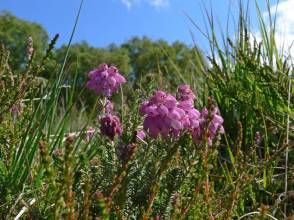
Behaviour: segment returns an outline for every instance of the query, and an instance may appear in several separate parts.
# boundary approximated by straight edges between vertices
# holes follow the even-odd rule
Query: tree
[[[72,45],[71,47],[67,64],[67,73],[70,78],[73,74],[77,72],[81,78],[85,78],[88,72],[98,66],[99,64],[104,63],[111,64],[115,64],[126,77],[130,70],[129,62],[128,51],[119,47],[112,48],[112,50],[105,49],[101,48],[97,48],[90,46],[87,42],[77,43]],[[56,59],[58,63],[62,63],[66,52],[66,46],[62,46],[62,47],[56,50]]]
[[[30,35],[33,40],[33,45],[35,52],[35,56],[37,59],[42,57],[47,45],[48,39],[48,35],[44,28],[40,24],[30,22],[20,19],[5,11],[0,13],[0,43],[5,45],[6,48],[10,50],[11,56],[10,54],[11,60],[11,66],[15,69],[21,69],[26,61],[26,52],[27,40]]]
[[[125,49],[112,44],[109,48],[96,48],[91,46],[86,42],[82,42],[80,43],[76,43],[71,45],[68,58],[66,65],[65,71],[66,77],[66,81],[70,81],[74,79],[76,73],[77,75],[77,87],[81,90],[84,86],[88,78],[88,72],[97,67],[102,63],[113,64],[117,67],[122,74],[127,78],[130,70],[128,51]],[[63,62],[66,52],[67,46],[64,45],[60,48],[56,49],[52,58],[53,58],[59,67]],[[90,105],[94,102],[96,95],[91,91],[85,90],[83,94],[80,98],[83,104]],[[51,65],[51,67],[44,70],[44,76],[47,78],[54,78],[56,73],[57,73],[55,65]]]
[[[170,86],[175,87],[186,79],[190,80],[194,76],[197,71],[195,67],[196,66],[191,64],[197,60],[203,64],[204,63],[204,59],[201,52],[197,48],[193,48],[189,47],[183,43],[179,42],[174,42],[173,44],[169,44],[163,40],[153,41],[146,37],[140,38],[134,37],[122,45],[122,47],[128,49],[131,63],[132,70],[135,80],[139,80],[147,76],[152,75],[153,79],[160,82],[160,78],[164,77],[165,81],[165,86]]]

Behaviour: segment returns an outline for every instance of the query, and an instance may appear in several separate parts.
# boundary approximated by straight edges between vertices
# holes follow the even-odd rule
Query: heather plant
[[[293,209],[288,205],[289,197],[285,200],[283,196],[288,195],[288,177],[289,144],[291,139],[291,128],[293,106],[291,102],[291,94],[293,94],[293,88],[291,84],[293,72],[292,57],[285,51],[280,51],[276,41],[275,16],[270,8],[269,1],[265,1],[268,8],[268,28],[256,0],[257,17],[259,22],[261,39],[259,41],[252,33],[247,9],[249,0],[246,5],[240,2],[239,18],[236,35],[233,36],[222,34],[222,40],[218,41],[216,35],[215,17],[206,10],[208,28],[206,33],[200,32],[209,40],[211,48],[209,59],[212,66],[206,71],[202,71],[207,87],[207,92],[214,97],[224,118],[225,136],[227,148],[227,156],[222,155],[223,164],[227,164],[229,158],[229,163],[233,165],[240,160],[240,156],[244,157],[246,161],[239,165],[242,169],[236,173],[248,176],[253,172],[257,179],[247,183],[260,200],[253,201],[262,204],[260,208],[263,212],[266,205],[267,211],[279,216],[293,216]],[[250,214],[255,215],[261,212],[256,211]],[[199,30],[197,25],[194,21],[195,27]],[[285,178],[276,178],[284,176]]]
[[[96,69],[91,71],[89,74],[90,79],[87,84],[87,87],[96,91],[97,94],[101,93],[106,96],[108,97],[112,95],[112,93],[116,92],[122,84],[126,82],[125,78],[119,73],[117,68],[114,66],[107,67],[109,66],[106,64],[102,64]]]
[[[281,219],[293,216],[293,166],[290,162],[293,158],[293,134],[291,130],[293,115],[291,76],[293,69],[291,62],[279,54],[274,42],[274,30],[269,31],[269,37],[260,14],[261,29],[264,44],[250,40],[247,19],[241,5],[238,35],[233,41],[230,36],[222,49],[216,40],[212,16],[208,16],[211,33],[206,35],[213,48],[209,61],[203,62],[203,55],[190,64],[197,67],[197,71],[187,75],[177,64],[170,61],[171,68],[178,72],[177,88],[162,80],[163,75],[147,74],[138,78],[134,84],[114,65],[102,64],[89,73],[81,91],[77,73],[68,81],[66,64],[70,53],[71,43],[80,12],[80,8],[66,52],[63,63],[53,79],[40,83],[38,79],[51,58],[51,54],[56,38],[52,40],[42,58],[34,59],[34,39],[28,38],[25,73],[20,73],[9,66],[9,51],[2,47],[0,57],[0,102],[1,106],[0,117],[0,217],[4,219],[16,218],[51,219],[242,219],[253,216],[259,219]],[[92,92],[96,99],[92,106],[81,106],[80,98]]]

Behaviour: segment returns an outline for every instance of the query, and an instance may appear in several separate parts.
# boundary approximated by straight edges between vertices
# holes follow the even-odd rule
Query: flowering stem
[[[143,215],[142,219],[145,220],[147,220],[149,217],[152,207],[153,204],[157,194],[160,187],[159,180],[163,173],[167,170],[168,166],[168,165],[171,161],[173,157],[177,151],[179,146],[180,145],[176,144],[168,151],[168,154],[164,160],[162,161],[161,165],[154,178],[151,184],[151,190],[147,205],[147,207],[144,212]]]
[[[114,194],[118,191],[119,187],[119,186],[121,183],[124,177],[126,176],[128,168],[128,163],[124,164],[121,170],[120,174],[115,176],[113,182],[114,183],[111,188],[108,198],[108,205],[110,205],[113,197],[114,197]]]
[[[205,141],[205,145],[204,160],[205,179],[205,198],[208,211],[209,215],[209,219],[214,219],[210,209],[210,191],[209,174],[208,162],[209,156],[209,150],[207,141]]]
[[[287,117],[287,122],[286,139],[286,147],[285,164],[285,181],[284,192],[287,199],[288,189],[288,163],[289,149],[288,144],[289,146],[289,138],[290,120],[290,110],[291,92],[291,74],[289,74],[289,78],[288,93],[288,103],[287,108],[288,112]],[[285,202],[284,207],[284,213],[286,217],[287,215],[287,202]]]
[[[124,102],[124,97],[122,88],[120,85],[121,95],[121,121],[123,125],[124,123],[124,110],[123,106]]]
[[[124,179],[128,174],[130,166],[129,167],[129,162],[131,161],[134,156],[134,151],[127,160],[128,161],[123,161],[123,163],[121,169],[119,173],[120,173],[118,176],[118,174],[114,177],[113,184],[110,191],[107,201],[107,206],[110,210],[112,206],[112,201],[116,192],[118,192],[119,188],[121,188],[122,183]],[[114,206],[115,211],[121,216],[120,211],[118,206]],[[121,220],[121,217],[120,218]]]

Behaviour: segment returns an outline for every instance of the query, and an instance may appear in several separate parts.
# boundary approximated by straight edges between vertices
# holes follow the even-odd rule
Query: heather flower
[[[194,100],[196,96],[195,95],[191,89],[189,85],[187,85],[183,84],[185,85],[180,85],[177,90],[177,96],[179,100],[178,107],[184,110],[185,112],[185,116],[183,121],[185,130],[186,129],[191,130],[199,127],[199,124],[200,114],[198,110],[194,108]]]
[[[14,120],[15,121],[20,111],[19,112],[19,108],[18,105],[14,104],[10,110],[11,113]]]
[[[196,109],[195,109],[193,105],[193,101],[191,100],[187,100],[185,101],[180,101],[178,105],[178,107],[184,110],[185,111],[185,115],[183,119],[183,124],[185,129],[189,129],[190,130],[199,127],[200,112]]]
[[[198,123],[199,121],[199,126],[194,128],[192,131],[192,136],[195,143],[200,143],[200,141],[206,138],[209,145],[211,145],[217,134],[218,133],[224,133],[224,129],[222,125],[223,123],[223,119],[220,115],[219,108],[215,107],[209,112],[207,108],[204,108],[201,112],[201,114]]]
[[[121,135],[122,133],[122,129],[120,121],[118,117],[114,115],[110,114],[107,114],[101,118],[100,121],[101,126],[100,127],[101,133],[107,136],[112,140],[114,139],[115,135]]]
[[[107,114],[111,114],[113,111],[114,107],[112,102],[108,100],[107,99],[105,106],[105,113]]]
[[[116,154],[119,160],[123,161],[121,162],[126,162],[131,159],[131,158],[133,155],[136,149],[136,145],[134,144],[119,144],[117,148],[116,149]]]
[[[86,140],[89,141],[94,137],[95,129],[91,127],[89,127],[86,132]]]
[[[177,92],[177,96],[180,101],[184,101],[189,100],[193,102],[193,101],[196,97],[192,90],[191,89],[189,85],[187,85],[183,84],[185,85],[180,85],[178,88]]]
[[[137,131],[136,132],[136,137],[141,140],[144,140],[146,136],[145,132],[143,131],[145,130],[139,130]]]
[[[144,129],[148,132],[151,137],[156,138],[160,135],[166,138],[170,134],[172,129],[181,129],[182,125],[180,121],[181,117],[183,114],[182,110],[176,107],[177,103],[176,98],[171,95],[167,94],[162,91],[156,91],[154,95],[147,101],[143,102],[140,107],[139,111],[142,116],[146,116],[143,125]]]
[[[18,117],[21,113],[23,108],[23,104],[21,102],[17,102],[14,104],[13,105],[10,110],[13,120],[13,121],[15,124]]]
[[[184,101],[178,102],[175,97],[162,91],[156,91],[149,101],[143,102],[139,110],[140,114],[145,117],[143,125],[144,128],[148,133],[151,137],[156,138],[160,135],[165,138],[169,135],[177,138],[184,129],[190,129],[198,125],[197,121],[199,117],[199,112],[195,109],[191,100]]]
[[[144,101],[141,105],[139,110],[140,116],[145,116],[144,120],[143,127],[153,139],[161,136],[165,138],[169,136],[175,137],[179,137],[181,133],[186,131],[191,132],[194,142],[199,143],[203,140],[207,140],[209,145],[211,145],[217,133],[224,133],[224,129],[222,125],[223,119],[220,115],[218,108],[214,107],[209,111],[205,108],[200,112],[194,108],[194,103],[195,95],[191,90],[189,85],[182,85],[178,87],[177,95],[179,102],[174,96],[161,91],[156,91],[149,101]]]
[[[87,83],[87,87],[90,89],[95,90],[97,94],[102,94],[108,97],[109,97],[115,92],[117,92],[118,88],[124,83],[126,82],[125,78],[119,73],[118,69],[114,66],[110,66],[109,68],[107,64],[101,64],[98,68],[91,71],[90,71],[88,75],[90,79]]]

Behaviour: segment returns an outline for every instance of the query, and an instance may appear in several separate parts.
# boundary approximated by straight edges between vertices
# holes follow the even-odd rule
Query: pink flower
[[[164,138],[170,137],[179,137],[184,132],[191,132],[194,143],[199,143],[204,140],[207,140],[210,146],[218,133],[224,133],[223,123],[223,119],[220,115],[218,108],[214,107],[209,111],[205,107],[200,113],[194,106],[194,102],[195,96],[189,85],[182,85],[178,88],[178,92],[177,94],[179,101],[173,96],[162,91],[156,91],[149,101],[144,101],[141,105],[139,111],[140,115],[145,117],[143,125],[144,130],[153,138],[160,136]]]
[[[115,135],[119,135],[119,137],[122,133],[122,129],[120,121],[118,117],[114,115],[110,114],[107,114],[101,118],[100,121],[100,127],[101,133],[107,136],[112,140],[114,139]]]
[[[136,132],[136,137],[141,140],[144,140],[146,136],[145,132],[143,131],[145,130],[139,130],[137,131]]]
[[[179,107],[180,108],[184,110],[185,112],[184,122],[184,126],[185,128],[190,130],[195,128],[200,126],[199,125],[200,114],[198,110],[194,108],[192,100],[186,100],[184,101],[180,101],[178,105]]]
[[[86,140],[89,141],[94,137],[95,129],[91,127],[89,127],[86,132]]]
[[[23,103],[21,102],[17,102],[14,104],[13,105],[10,110],[13,120],[14,125],[15,124],[18,117],[22,111],[23,107]]]
[[[95,90],[97,94],[102,94],[108,97],[110,97],[113,93],[117,91],[122,84],[126,82],[125,78],[119,73],[118,69],[114,66],[110,66],[109,68],[107,64],[101,64],[98,68],[91,71],[90,71],[88,75],[90,79],[87,83],[87,87],[90,89]]]
[[[220,115],[219,108],[215,107],[209,112],[206,107],[205,109],[204,107],[201,113],[199,121],[199,127],[195,127],[192,131],[192,136],[195,143],[199,143],[206,138],[209,145],[212,145],[213,141],[218,133],[224,133],[224,129],[222,125],[223,123],[223,119]]]
[[[181,101],[191,100],[193,102],[196,97],[192,90],[191,89],[189,85],[184,85],[186,84],[182,85],[181,85],[178,87],[177,94],[178,99]]]
[[[156,91],[149,101],[144,101],[140,107],[139,111],[141,116],[145,116],[143,126],[150,136],[156,139],[159,135],[165,138],[170,135],[174,137],[178,137],[182,131],[191,129],[200,124],[197,121],[199,117],[200,113],[194,108],[193,104],[193,100],[187,100],[178,102],[174,96],[166,93],[162,91]]]
[[[105,106],[105,113],[107,114],[111,114],[112,113],[114,108],[113,103],[109,100],[107,100]]]
[[[144,128],[148,133],[151,137],[156,138],[160,135],[163,137],[167,137],[171,132],[172,129],[181,129],[182,126],[180,121],[180,114],[176,108],[177,102],[175,98],[171,95],[165,93],[165,92],[158,90],[160,91],[156,91],[149,101],[143,102],[139,110],[141,115],[145,117],[143,125]]]

